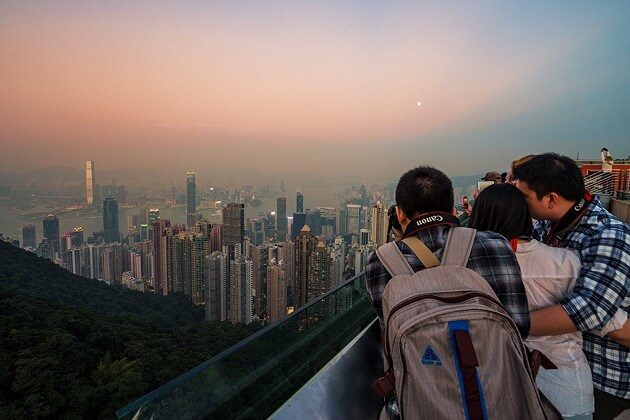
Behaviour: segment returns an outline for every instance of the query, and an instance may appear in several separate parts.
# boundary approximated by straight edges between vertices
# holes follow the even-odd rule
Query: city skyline
[[[323,3],[304,4],[217,2],[212,4],[164,3],[151,7],[144,1],[116,4],[85,2],[80,5],[29,1],[0,5],[0,52],[6,59],[0,67],[0,79],[11,89],[0,89],[0,147],[11,152],[0,156],[3,171],[23,171],[98,158],[99,174],[125,167],[150,172],[211,168],[215,171],[236,170],[316,174],[396,177],[412,166],[429,162],[455,177],[503,167],[515,156],[552,149],[570,156],[589,156],[594,148],[605,146],[625,158],[630,121],[625,117],[630,106],[628,28],[625,22],[630,6],[624,2],[507,4],[489,2],[453,5]]]

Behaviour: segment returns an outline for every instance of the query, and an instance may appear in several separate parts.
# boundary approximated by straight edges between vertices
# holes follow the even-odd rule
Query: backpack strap
[[[411,236],[402,240],[405,244],[411,248],[411,249],[421,262],[425,268],[429,268],[434,267],[440,265],[440,262],[430,249],[426,246],[422,240],[415,236]]]
[[[443,253],[442,260],[442,265],[449,265],[466,267],[467,265],[474,241],[476,233],[475,229],[459,227],[453,227],[450,230]]]
[[[376,254],[379,259],[390,275],[393,277],[400,275],[412,275],[414,272],[395,242],[388,242],[377,249]]]

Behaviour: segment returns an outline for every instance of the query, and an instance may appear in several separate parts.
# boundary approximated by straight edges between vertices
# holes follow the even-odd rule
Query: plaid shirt
[[[602,207],[601,203],[595,198],[580,219],[564,238],[559,238],[561,247],[570,249],[578,252],[582,265],[579,277],[576,282],[573,292],[560,302],[578,329],[583,332],[583,348],[591,367],[594,385],[597,389],[630,400],[630,354],[629,349],[608,338],[601,338],[591,333],[599,331],[607,324],[619,307],[629,313],[630,307],[630,228]],[[544,241],[549,233],[551,221],[540,221],[535,225],[534,238]]]
[[[514,320],[523,339],[529,334],[530,322],[527,297],[521,276],[520,268],[515,255],[506,239],[501,235],[489,232],[477,232],[468,262],[467,267],[480,275],[487,281],[494,291],[510,317]],[[366,267],[366,286],[370,297],[378,315],[382,319],[381,297],[386,285],[391,277],[374,252],[368,256]],[[440,226],[435,226],[420,231],[418,236],[425,244],[440,260],[450,227]],[[397,245],[415,272],[425,268],[408,246],[401,241]]]

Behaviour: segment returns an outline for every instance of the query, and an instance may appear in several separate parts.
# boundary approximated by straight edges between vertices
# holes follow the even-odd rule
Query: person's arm
[[[630,284],[627,280],[630,276],[630,236],[624,226],[616,226],[605,229],[588,239],[587,247],[582,253],[582,266],[574,288],[571,294],[562,300],[561,304],[569,318],[577,329],[584,332],[591,332],[596,334],[608,324],[622,304],[629,292]],[[565,319],[556,307],[556,312],[546,315],[557,315],[550,321],[558,327],[556,331],[566,332],[568,327],[567,319]]]
[[[630,348],[630,322],[626,322],[622,328],[612,331],[607,334],[607,337],[612,339],[622,345]]]
[[[557,304],[530,313],[531,326],[530,329],[530,336],[550,336],[571,333],[577,331],[577,328],[561,304]]]

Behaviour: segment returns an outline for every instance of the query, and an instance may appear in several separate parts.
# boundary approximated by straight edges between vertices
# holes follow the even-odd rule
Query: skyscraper
[[[386,243],[388,239],[387,236],[388,221],[387,210],[382,203],[378,202],[376,205],[372,206],[371,210],[370,219],[370,239],[377,247],[382,245]]]
[[[347,233],[359,236],[360,226],[360,216],[361,206],[354,204],[347,204],[346,208],[347,210]]]
[[[166,228],[170,226],[170,221],[167,219],[160,219],[152,222],[152,231],[153,259],[154,265],[153,286],[155,293],[164,294],[165,291],[162,285],[167,283],[166,274],[166,259],[165,248],[166,248],[164,235],[165,235]]]
[[[240,322],[248,324],[252,321],[252,264],[250,260],[246,260],[239,258],[235,261],[230,261],[230,276],[228,318],[231,322]]]
[[[187,180],[186,211],[187,209],[187,225],[189,229],[196,224],[196,210],[197,206],[196,201],[196,189],[195,172],[189,171],[186,176]]]
[[[286,201],[286,197],[277,197],[276,226],[276,240],[280,242],[285,242],[287,233]]]
[[[206,273],[205,277],[206,281],[206,321],[225,321],[227,318],[227,292],[226,288],[227,282],[225,277],[227,272],[226,261],[226,255],[217,251],[206,257]]]
[[[304,197],[302,193],[301,192],[297,192],[296,197],[296,213],[304,213]]]
[[[294,213],[293,216],[292,220],[291,239],[293,242],[297,238],[300,233],[306,222],[306,214],[302,213]]]
[[[244,230],[244,204],[240,203],[228,203],[223,210],[223,220],[224,224],[223,233],[223,245],[228,247],[228,260],[234,260],[238,249],[238,253],[243,252]]]
[[[59,255],[60,249],[59,223],[58,218],[53,215],[54,214],[49,214],[43,221],[43,236],[46,241],[53,244],[53,251]],[[51,258],[55,258],[52,255]]]
[[[24,249],[29,247],[34,249],[37,247],[36,236],[36,227],[32,224],[28,224],[22,227],[22,231],[23,245]]]
[[[107,197],[103,203],[103,223],[104,239],[105,243],[109,243],[116,242],[120,241],[120,237],[118,219],[118,208],[117,201],[111,197]]]
[[[88,205],[93,205],[94,201],[95,183],[95,169],[93,161],[86,161],[86,168],[85,172],[86,180],[86,200]]]
[[[275,322],[281,319],[286,315],[287,307],[287,285],[285,275],[285,271],[283,265],[279,265],[274,258],[267,269],[267,318],[269,323]]]
[[[299,235],[296,239],[295,244],[295,280],[293,288],[293,306],[300,307],[306,304],[308,300],[307,294],[310,269],[311,268],[309,263],[311,255],[315,250],[316,243],[314,238],[308,225],[304,225],[301,230]]]
[[[332,288],[332,260],[327,251],[326,246],[323,241],[318,240],[316,246],[309,259],[309,275],[307,287],[307,301],[310,301],[320,296]]]

